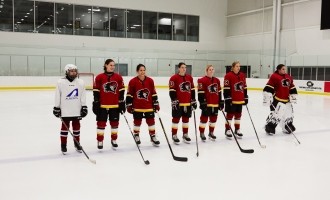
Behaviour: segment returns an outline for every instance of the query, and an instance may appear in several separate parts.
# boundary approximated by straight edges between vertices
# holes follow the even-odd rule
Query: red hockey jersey
[[[297,91],[293,82],[293,80],[291,76],[287,74],[280,75],[279,73],[275,72],[271,75],[271,76],[269,80],[264,89],[264,91],[272,93],[274,96],[275,94],[274,98],[281,102],[288,102],[289,100],[289,95],[292,94],[297,94]]]
[[[208,107],[217,107],[219,106],[219,102],[221,99],[221,88],[220,81],[218,78],[214,77],[211,77],[205,76],[199,79],[198,80],[198,93],[204,93],[205,99]]]
[[[137,77],[132,78],[129,83],[127,93],[127,97],[132,97],[133,101],[132,106],[133,104],[134,112],[152,112],[153,110],[153,99],[157,99],[157,94],[155,89],[154,82],[152,78],[146,76],[144,80],[141,80]]]
[[[171,96],[171,92],[176,94],[176,96],[175,98],[179,101],[179,105],[182,106],[190,106],[192,99],[195,100],[195,88],[192,76],[185,74],[184,76],[178,75],[180,74],[176,74],[172,76],[169,81],[169,86],[170,94]],[[171,98],[173,101],[172,97]]]
[[[122,76],[116,73],[109,74],[103,73],[96,76],[93,88],[93,91],[99,92],[100,94],[99,100],[101,105],[100,107],[103,108],[118,108],[118,104],[120,99],[120,92],[122,92],[125,90],[124,83]]]
[[[224,78],[224,90],[223,95],[224,93],[224,99],[231,98],[232,100],[232,104],[244,104],[245,102],[245,97],[247,97],[247,90],[246,79],[244,73],[239,72],[236,74],[232,71],[231,71],[227,73]]]

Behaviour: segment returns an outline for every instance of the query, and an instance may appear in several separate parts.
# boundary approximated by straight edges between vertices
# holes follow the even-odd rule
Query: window
[[[54,3],[42,2],[35,2],[35,17],[36,31],[39,33],[54,33]]]
[[[126,19],[125,15],[125,11],[124,9],[120,9],[110,8],[110,36],[113,37],[126,37],[125,33],[125,23]]]
[[[13,25],[12,18],[13,20],[12,4],[12,0],[3,0],[5,1],[1,1],[0,8],[0,31],[13,31]]]
[[[145,12],[144,10],[143,15],[143,38],[148,39],[157,39],[157,13],[155,12]]]
[[[325,81],[330,81],[330,68],[324,68],[325,70]]]
[[[131,10],[127,10],[127,38],[142,38],[142,11]]]
[[[173,14],[173,30],[174,30],[173,34],[174,36],[174,40],[179,41],[186,41],[186,15],[183,15]]]
[[[84,6],[76,5],[74,6],[75,10],[75,15],[74,30],[74,34],[77,35],[84,35],[91,36],[92,34],[91,21],[93,20],[91,19],[92,13],[92,7],[90,6]]]
[[[297,67],[293,67],[291,68],[290,66],[290,74],[291,72],[290,76],[291,75],[293,79],[300,80],[302,75],[302,69],[300,70],[301,69]]]
[[[15,0],[14,3],[14,31],[17,32],[33,32],[34,30],[34,1],[19,0]]]
[[[311,80],[311,75],[312,71],[311,73],[311,67],[304,67],[303,70],[303,75],[302,80]]]
[[[199,40],[199,17],[197,16],[187,16],[187,41],[193,41],[198,42]]]
[[[317,80],[324,81],[325,79],[325,75],[324,74],[325,70],[324,67],[318,67],[317,70]]]
[[[158,28],[158,39],[163,40],[172,40],[172,14],[168,13],[159,13]]]
[[[73,5],[69,4],[57,4],[56,2],[55,7],[55,33],[58,34],[67,34],[72,35],[73,33]]]
[[[93,15],[93,35],[96,36],[109,37],[109,8],[99,7],[93,7],[92,13]]]

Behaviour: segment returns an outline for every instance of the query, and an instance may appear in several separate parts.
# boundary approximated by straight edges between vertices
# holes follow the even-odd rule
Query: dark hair
[[[278,71],[282,69],[282,67],[286,66],[284,64],[280,64],[276,67],[276,71]]]
[[[187,65],[183,62],[181,62],[178,64],[178,68],[179,68],[183,65]]]
[[[145,65],[141,64],[138,64],[136,68],[136,72],[138,72],[141,67],[144,67],[146,69]]]
[[[111,59],[107,59],[104,64],[104,65],[108,65],[110,62],[114,62],[115,61]]]
[[[104,71],[106,71],[106,64],[107,66],[110,62],[114,62],[115,61],[111,59],[107,59],[104,64],[103,69],[104,67]]]

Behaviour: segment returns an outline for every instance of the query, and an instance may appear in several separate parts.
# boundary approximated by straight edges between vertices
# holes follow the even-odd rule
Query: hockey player
[[[156,136],[155,131],[155,116],[154,112],[158,112],[160,108],[158,101],[158,97],[155,89],[154,82],[152,78],[146,76],[146,68],[143,64],[139,64],[136,68],[137,76],[131,79],[129,83],[126,97],[126,101],[127,111],[133,115],[134,120],[133,122],[134,126],[133,131],[134,129],[134,137],[135,141],[138,145],[141,143],[139,135],[140,131],[141,122],[144,117],[148,126],[150,138],[153,145],[157,147],[160,143]]]
[[[218,115],[218,110],[222,110],[224,107],[224,103],[222,99],[222,95],[220,81],[218,78],[214,77],[214,67],[211,65],[206,65],[206,76],[202,77],[203,78],[198,79],[198,100],[200,104],[201,114],[200,119],[200,123],[199,128],[201,140],[205,142],[206,138],[204,132],[207,121],[209,120],[209,131],[208,138],[214,141],[217,138],[214,134],[214,130]]]
[[[96,116],[97,126],[97,145],[98,149],[103,149],[104,131],[109,118],[111,129],[111,144],[114,149],[118,147],[118,145],[116,141],[118,136],[117,137],[119,122],[119,114],[126,112],[124,97],[125,90],[124,83],[122,76],[115,72],[115,62],[111,59],[107,59],[105,62],[103,69],[104,69],[104,73],[102,73],[96,76],[93,88],[93,94],[94,98],[93,105],[93,111]]]
[[[65,77],[58,80],[55,93],[55,105],[53,109],[53,114],[57,117],[61,117],[65,124],[65,126],[62,121],[60,136],[61,142],[61,150],[64,155],[67,151],[67,141],[68,131],[66,127],[70,128],[70,122],[72,122],[73,135],[78,143],[80,140],[80,120],[87,115],[88,111],[86,104],[86,100],[85,85],[83,80],[77,78],[78,71],[77,66],[71,64],[67,64],[64,69],[65,69]],[[77,151],[81,153],[82,149],[80,145],[74,141],[74,145]]]
[[[178,73],[172,76],[169,81],[169,94],[171,99],[172,111],[172,139],[175,144],[179,144],[180,141],[177,136],[178,123],[179,123],[181,116],[182,118],[182,123],[183,141],[189,144],[191,140],[188,134],[189,117],[191,117],[192,109],[196,110],[197,106],[195,95],[195,88],[192,76],[186,74],[186,64],[181,61],[178,65]]]
[[[294,84],[291,76],[286,73],[286,66],[283,64],[279,64],[276,69],[276,71],[272,74],[263,90],[263,104],[270,107],[271,112],[267,118],[266,122],[265,131],[270,135],[275,134],[275,130],[278,123],[281,123],[282,127],[284,133],[288,133],[289,134],[295,131],[296,129],[293,124],[293,112],[292,103],[297,103],[297,91]]]
[[[234,125],[235,129],[234,134],[240,139],[243,135],[240,130],[240,121],[242,113],[242,105],[248,105],[248,100],[246,80],[244,73],[240,73],[240,63],[237,61],[233,62],[231,67],[231,71],[226,74],[224,78],[224,90],[223,92],[225,104],[226,119],[227,118],[225,125],[225,134],[228,139],[232,139],[232,134],[230,128],[232,119],[234,118]],[[229,123],[228,125],[227,120]]]

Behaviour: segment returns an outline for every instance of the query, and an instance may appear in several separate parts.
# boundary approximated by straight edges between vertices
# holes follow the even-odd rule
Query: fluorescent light
[[[88,9],[88,11],[93,11],[98,12],[102,11],[100,9],[96,9],[92,8],[94,9]]]
[[[139,27],[142,25],[135,24],[135,25],[132,26]]]

